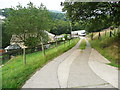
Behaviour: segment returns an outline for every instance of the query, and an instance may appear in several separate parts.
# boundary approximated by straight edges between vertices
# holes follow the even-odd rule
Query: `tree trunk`
[[[26,57],[25,48],[23,48],[23,60],[25,66],[26,64]]]

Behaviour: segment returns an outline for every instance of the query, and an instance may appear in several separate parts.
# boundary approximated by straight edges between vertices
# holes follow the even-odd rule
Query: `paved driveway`
[[[102,79],[90,68],[88,63],[90,54],[91,53],[91,49],[89,44],[87,40],[84,38],[81,38],[79,42],[73,48],[66,52],[54,59],[46,65],[41,69],[36,72],[23,86],[22,88],[114,88],[111,84]],[[79,48],[80,42],[81,44],[82,39],[85,39],[87,42],[87,46],[85,50],[83,51],[82,52]]]

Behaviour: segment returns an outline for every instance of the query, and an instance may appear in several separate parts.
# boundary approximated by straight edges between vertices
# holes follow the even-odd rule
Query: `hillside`
[[[106,34],[105,36],[105,31],[103,31],[101,32],[101,36],[99,40],[98,37],[98,33],[94,33],[94,40],[90,40],[90,41],[92,48],[94,48],[98,51],[106,58],[109,60],[110,60],[111,63],[108,64],[119,68],[120,68],[120,59],[119,58],[120,52],[119,48],[120,44],[119,46],[120,40],[120,31],[118,34],[118,29],[115,29],[111,32],[115,34],[114,35],[113,34],[111,38],[110,35],[110,30],[108,29]]]

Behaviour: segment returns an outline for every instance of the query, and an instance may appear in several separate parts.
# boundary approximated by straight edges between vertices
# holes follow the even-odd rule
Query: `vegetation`
[[[54,20],[56,21],[53,21],[53,24],[51,29],[50,32],[56,35],[65,34],[70,34],[70,30],[71,30],[69,21],[58,20]]]
[[[44,30],[49,30],[50,22],[51,19],[50,18],[49,13],[45,6],[42,4],[38,7],[34,6],[32,2],[31,2],[27,4],[27,7],[23,7],[20,5],[16,6],[15,8],[11,8],[11,10],[6,14],[8,15],[6,19],[5,20],[5,29],[7,33],[13,35],[17,35],[17,37],[19,37],[22,41],[23,42],[24,42],[26,46],[30,46],[35,47],[35,46],[40,44],[41,42],[41,37],[43,38],[43,42],[47,42],[48,41],[48,37],[46,33],[45,34]],[[29,43],[34,40],[37,42],[32,43],[32,45]]]
[[[2,40],[1,44],[2,42],[2,47],[0,47],[0,48],[4,48],[10,44],[10,40],[12,36],[11,34],[6,32],[5,27],[5,25],[3,24],[1,25],[0,26],[2,26],[2,38],[1,42]]]
[[[58,13],[50,11],[50,15],[53,21],[54,20],[61,20],[65,21],[66,20],[65,15],[64,13]]]
[[[41,67],[50,60],[66,51],[71,48],[77,43],[79,39],[73,39],[72,38],[71,43],[69,46],[69,41],[67,41],[65,45],[63,44],[57,46],[57,51],[56,48],[51,48],[46,50],[46,59],[44,56],[42,52],[41,51],[39,52],[34,53],[30,54],[28,54],[26,55],[27,61],[26,59],[27,63],[26,65],[24,65],[23,62],[22,58],[23,59],[21,55],[16,57],[12,59],[2,67],[2,80],[3,78],[2,87],[5,88],[20,88],[24,83],[30,76],[33,73],[39,68]]]
[[[71,21],[73,27],[75,22],[84,23],[82,24],[81,24],[83,28],[89,32],[98,31],[99,31],[105,28],[107,28],[111,26],[118,27],[120,24],[119,19],[120,21],[120,11],[119,6],[120,8],[120,2],[115,2],[113,1],[109,2],[65,2],[60,5],[64,6],[63,11],[66,11],[67,12],[67,16]]]
[[[90,41],[92,48],[94,48],[99,52],[105,57],[109,60],[110,60],[111,63],[108,64],[119,68],[120,68],[120,59],[119,58],[120,52],[118,48],[119,48],[120,38],[119,39],[120,34],[113,37],[109,37],[109,33],[108,31],[105,37],[104,33],[101,38],[102,39],[95,38],[97,39],[91,40]]]
[[[81,50],[84,50],[86,47],[86,41],[83,39],[79,47],[80,47]]]

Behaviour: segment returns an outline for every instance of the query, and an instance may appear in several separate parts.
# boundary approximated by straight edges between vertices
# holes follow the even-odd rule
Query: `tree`
[[[65,34],[70,34],[70,25],[69,21],[57,20],[55,20],[50,31],[52,33],[56,35]]]
[[[0,24],[1,27],[2,25],[2,43],[1,41],[2,45],[2,48],[4,48],[10,44],[10,42],[12,35],[6,32],[6,28],[3,22],[1,26]]]
[[[106,28],[106,27],[110,27],[112,25],[119,26],[120,24],[120,16],[119,18],[120,14],[120,2],[114,2],[110,1],[112,2],[64,2],[63,5],[64,6],[63,11],[66,11],[67,13],[68,18],[73,22],[77,21],[78,23],[81,19],[84,23],[85,20],[86,23],[86,28],[89,29],[88,32],[91,28],[92,31],[99,29]],[[89,26],[87,26],[89,24],[90,25],[90,28],[88,28]],[[100,23],[103,25],[98,24]],[[96,24],[96,28],[95,26]],[[92,30],[93,28],[94,30]]]
[[[64,20],[65,21],[66,20],[65,15],[64,13],[60,13],[50,12],[50,17],[51,15],[52,20]]]
[[[50,24],[49,20],[50,21],[49,13],[45,6],[42,3],[38,8],[34,6],[32,2],[31,2],[27,4],[27,7],[22,7],[20,4],[11,10],[10,11],[6,20],[5,21],[7,29],[7,32],[13,35],[13,34],[18,35],[19,38],[23,41],[25,45],[29,46],[31,42],[30,42],[27,40],[32,40],[32,39],[36,41],[37,42],[33,42],[35,43],[30,46],[33,47],[39,44],[41,44],[41,40],[40,38],[42,37],[44,42],[45,41],[49,39],[46,38],[48,38],[45,32],[43,31],[45,30],[49,30],[49,24],[50,26],[49,22]],[[29,42],[29,44],[27,43]]]

